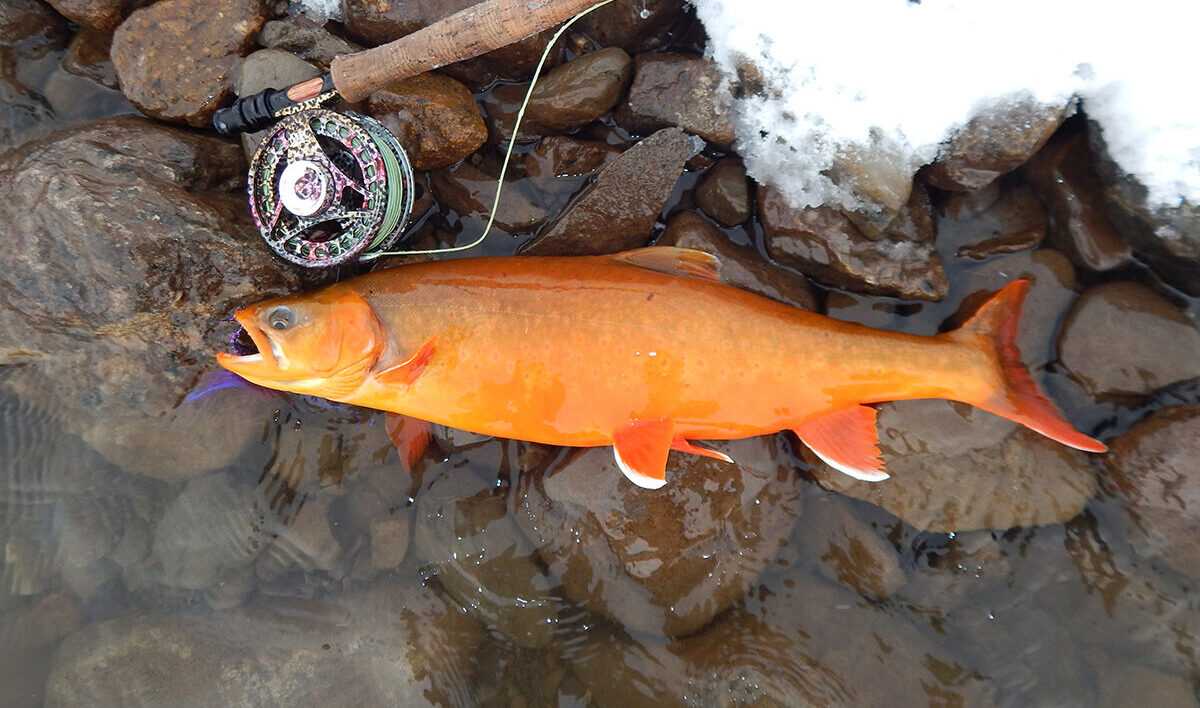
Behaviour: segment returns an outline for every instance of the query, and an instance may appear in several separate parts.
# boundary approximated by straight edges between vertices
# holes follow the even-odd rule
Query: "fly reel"
[[[406,154],[394,136],[379,122],[367,116],[312,108],[283,117],[264,138],[251,162],[248,183],[249,200],[255,223],[266,242],[281,258],[305,267],[328,267],[358,260],[365,252],[387,250],[400,235],[412,209],[414,198],[414,174]]]

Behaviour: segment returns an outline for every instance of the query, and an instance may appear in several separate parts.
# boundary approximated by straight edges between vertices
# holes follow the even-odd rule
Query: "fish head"
[[[252,344],[244,348],[257,350],[242,355],[226,352],[217,353],[218,365],[252,382],[270,388],[337,399],[347,395],[359,387],[387,344],[386,333],[370,304],[354,291],[335,287],[312,294],[277,298],[252,305],[235,313],[235,318]]]

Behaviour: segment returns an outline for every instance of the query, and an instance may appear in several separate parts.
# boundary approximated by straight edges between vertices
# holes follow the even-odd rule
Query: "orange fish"
[[[728,460],[725,455],[694,445],[691,440],[735,439],[791,430],[828,464],[856,478],[873,481],[888,478],[879,454],[873,402],[937,397],[965,402],[1019,423],[1071,447],[1099,453],[1107,448],[1064,420],[1021,365],[1015,342],[1027,281],[1011,282],[959,329],[932,337],[879,330],[810,313],[720,283],[715,256],[687,249],[652,247],[607,256],[478,258],[407,265],[354,278],[310,294],[272,299],[240,310],[235,316],[259,351],[250,355],[217,354],[220,365],[259,385],[397,413],[477,433],[564,446],[613,446],[619,467],[635,484],[652,489],[663,486],[668,452],[673,449]]]

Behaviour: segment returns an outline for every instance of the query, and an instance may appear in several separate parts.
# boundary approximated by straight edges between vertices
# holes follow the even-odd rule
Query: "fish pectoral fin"
[[[402,385],[409,385],[416,381],[429,365],[435,351],[436,337],[432,337],[406,359],[398,363],[373,372],[376,380],[383,384]]]
[[[721,281],[719,273],[720,260],[715,256],[706,252],[692,249],[664,246],[653,246],[615,253],[612,258],[632,265],[673,275],[692,277],[719,283]]]
[[[649,489],[658,489],[665,485],[665,471],[668,454],[673,444],[673,422],[669,417],[655,420],[635,421],[614,433],[614,453],[618,466],[630,481],[641,487]]]
[[[879,451],[876,424],[876,410],[868,406],[855,404],[823,415],[798,426],[794,430],[799,437],[815,454],[832,467],[859,480],[875,482],[889,478]]]
[[[730,463],[734,462],[732,458],[721,452],[705,448],[695,445],[683,438],[675,438],[672,443],[671,448],[673,450],[720,460]]]
[[[389,436],[397,450],[406,469],[410,470],[427,447],[431,437],[431,425],[428,421],[393,413],[387,413],[385,420],[386,429]]]

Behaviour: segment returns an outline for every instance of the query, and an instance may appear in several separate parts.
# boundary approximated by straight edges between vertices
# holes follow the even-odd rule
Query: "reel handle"
[[[213,116],[213,125],[217,132],[226,136],[233,136],[247,132],[253,132],[266,128],[283,116],[307,108],[312,108],[335,96],[335,89],[329,73],[294,85],[286,89],[266,89],[256,94],[240,98],[228,107],[218,109]]]
[[[561,23],[596,4],[598,0],[488,0],[460,11],[409,35],[382,46],[335,58],[331,65],[332,82],[340,95],[350,103],[363,100],[383,85],[452,63],[472,58],[513,43]]]

